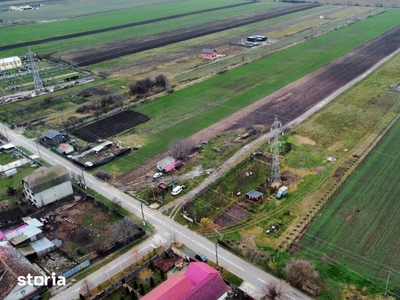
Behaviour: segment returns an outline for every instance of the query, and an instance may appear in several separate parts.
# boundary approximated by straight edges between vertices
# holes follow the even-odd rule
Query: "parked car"
[[[183,190],[182,187],[183,186],[178,186],[174,187],[171,193],[171,195],[175,196],[176,195],[177,195]]]
[[[157,174],[156,172],[153,176],[153,179],[155,179],[159,178],[163,176],[163,173],[159,172]]]
[[[6,98],[5,100],[4,98],[4,103],[8,103],[12,102],[12,98]]]
[[[199,252],[195,255],[196,260],[197,259],[198,260],[206,263],[208,261],[207,257],[203,254]]]
[[[173,187],[179,183],[175,180],[174,180],[168,184],[169,189],[170,188]]]

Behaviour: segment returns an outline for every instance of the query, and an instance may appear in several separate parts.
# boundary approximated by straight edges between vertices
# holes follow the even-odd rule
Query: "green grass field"
[[[326,255],[341,264],[368,278],[385,282],[389,270],[393,268],[390,283],[400,284],[400,240],[398,236],[400,225],[400,209],[398,203],[400,195],[400,150],[399,146],[400,130],[400,121],[397,122],[380,143],[371,153],[363,164],[348,178],[340,192],[329,201],[323,214],[308,231],[299,243],[306,248],[305,252],[317,256]]]
[[[161,6],[156,6],[142,7],[140,10],[136,9],[132,9],[73,19],[62,20],[57,22],[43,23],[6,28],[2,29],[4,38],[0,40],[0,46],[9,45],[65,35],[93,30],[102,29],[120,25],[149,20],[179,14],[223,6],[238,3],[233,1],[216,2],[210,1],[205,1],[197,2],[191,1],[182,3],[168,3]],[[223,18],[230,18],[236,15],[270,9],[284,5],[281,3],[264,2],[254,3],[254,4],[236,7],[205,13],[168,20],[140,26],[86,36],[79,38],[68,39],[68,42],[64,41],[53,42],[34,46],[35,52],[44,53],[48,53],[83,48],[83,47],[128,38],[144,36],[160,32],[160,28],[164,31],[175,30],[183,27],[202,23]],[[14,49],[1,52],[1,57],[16,55],[20,52],[24,53],[25,49]]]
[[[137,151],[116,161],[114,165],[121,171],[127,171],[169,147],[174,140],[185,138],[241,109],[259,99],[273,92],[332,61],[382,33],[399,24],[400,11],[394,10],[388,12],[355,24],[341,30],[332,32],[328,34],[280,52],[273,55],[189,87],[150,103],[136,107],[138,111],[151,117],[150,121],[137,127],[136,131],[145,143],[144,147]],[[105,165],[105,169],[112,167]]]

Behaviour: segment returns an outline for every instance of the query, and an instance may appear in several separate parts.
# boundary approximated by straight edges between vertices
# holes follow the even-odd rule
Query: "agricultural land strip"
[[[398,184],[400,180],[400,150],[398,142],[400,138],[400,118],[366,159],[346,181],[341,190],[325,205],[323,214],[307,232],[300,241],[300,245],[305,247],[308,251],[329,257],[362,274],[385,281],[389,270],[393,268],[391,282],[400,285],[400,263],[398,259],[400,252],[400,241],[398,237],[398,230],[400,226],[400,209],[398,202],[400,195],[400,188]]]
[[[126,24],[105,28],[76,33],[54,37],[25,42],[10,45],[0,46],[0,51],[8,50],[22,47],[26,47],[41,44],[57,41],[63,40],[95,34],[118,30],[133,27],[154,23],[162,21],[170,20],[182,17],[205,13],[225,9],[251,4],[251,2],[245,2],[226,6],[207,9],[185,13],[179,14],[147,20]]]
[[[131,110],[127,110],[103,119],[96,122],[83,127],[81,127],[73,132],[74,135],[88,142],[95,142],[99,139],[104,139],[123,131],[148,121],[149,119],[148,117],[142,114],[135,112]]]
[[[289,85],[268,97],[259,100],[258,96],[274,92],[273,88],[279,89],[306,74],[300,74],[303,65],[316,67],[318,53],[303,56],[297,60],[296,53],[310,51],[314,48],[322,51],[325,57],[329,56],[329,51],[345,51],[342,55],[351,49],[345,50],[342,45],[335,45],[336,40],[330,34],[275,54],[270,57],[245,66],[180,91],[172,95],[163,105],[158,101],[140,107],[138,111],[150,116],[154,121],[156,110],[168,111],[180,111],[182,117],[180,122],[161,129],[153,134],[154,138],[143,149],[143,155],[149,157],[158,153],[169,144],[169,140],[184,136],[189,137],[188,133],[192,131],[191,139],[197,142],[201,140],[210,138],[228,129],[250,126],[257,124],[269,124],[273,122],[274,115],[278,114],[286,124],[336,90],[356,77],[382,59],[396,50],[400,47],[399,26],[366,44],[309,75]],[[197,93],[213,102],[196,115],[183,118],[182,101],[186,102],[194,97]],[[260,76],[266,80],[252,88],[243,89],[243,84],[248,83],[252,76],[256,76],[263,70],[269,70],[272,74]],[[140,169],[129,171],[118,178],[119,185],[128,184],[140,176]],[[227,88],[226,84],[235,88],[228,94],[231,98],[225,100],[218,96],[220,92],[211,87],[219,84],[219,89]],[[359,26],[364,27],[370,22],[375,22],[366,20],[358,24],[352,25],[356,31]],[[154,160],[150,160],[142,169],[151,169],[154,165]],[[342,36],[350,33],[351,28],[342,30]],[[198,101],[206,106],[206,100],[197,99],[194,104]],[[163,117],[163,124],[167,125],[171,121]],[[208,96],[207,90],[212,90],[213,94]],[[320,67],[328,62],[318,62]],[[158,155],[155,159],[161,158],[164,154]],[[237,93],[234,97],[230,96],[232,92]],[[322,48],[322,44],[326,44],[327,48]],[[293,73],[296,73],[297,78],[293,78]],[[381,19],[387,16],[376,16]],[[332,35],[339,35],[337,31]]]
[[[239,16],[232,18],[224,19],[199,25],[200,24],[182,28],[168,32],[163,32],[147,37],[140,37],[131,39],[127,39],[117,42],[102,44],[102,47],[91,47],[76,51],[76,54],[73,62],[80,66],[86,66],[116,58],[122,56],[136,53],[152,49],[211,34],[218,32],[227,30],[266,20],[293,13],[317,7],[319,5],[302,5],[300,6],[278,8],[255,14]]]

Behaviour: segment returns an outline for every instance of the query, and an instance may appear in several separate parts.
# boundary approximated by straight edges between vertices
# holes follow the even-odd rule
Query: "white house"
[[[73,194],[73,191],[69,173],[65,167],[60,165],[56,165],[48,168],[42,167],[36,170],[30,175],[23,178],[23,184],[25,196],[32,204],[39,208],[48,204],[64,198]]]

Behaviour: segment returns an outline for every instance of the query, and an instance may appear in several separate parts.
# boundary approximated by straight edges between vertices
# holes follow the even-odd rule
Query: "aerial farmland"
[[[205,236],[280,278],[290,281],[284,268],[290,259],[307,259],[314,264],[319,276],[312,284],[293,284],[316,299],[345,299],[358,295],[363,299],[377,299],[385,292],[394,299],[399,297],[400,269],[396,230],[398,226],[396,204],[399,194],[397,170],[399,121],[400,10],[393,1],[374,3],[299,3],[231,0],[213,1],[119,1],[115,3],[100,1],[70,1],[47,3],[33,10],[10,11],[11,1],[1,1],[1,24],[0,58],[22,57],[22,66],[6,69],[0,74],[1,102],[0,118],[4,124],[30,138],[40,138],[48,129],[67,133],[78,156],[83,149],[92,149],[105,141],[134,149],[106,164],[87,170],[93,174],[107,174],[107,183],[149,204],[158,203],[159,211]],[[268,133],[277,117],[282,124],[279,140],[281,183],[289,187],[289,194],[280,200],[275,199],[276,189],[270,182],[274,154]],[[177,145],[190,145],[190,152],[182,154],[180,168],[153,178],[153,185],[147,183],[156,171],[157,162],[177,152]],[[196,189],[211,174],[221,174],[192,199],[185,199],[191,189]],[[185,187],[178,196],[172,196],[167,186],[175,181]],[[249,43],[247,38],[254,35],[265,36],[267,40]],[[213,51],[216,56],[208,60],[202,56],[204,49]],[[257,201],[248,201],[252,191],[257,191]],[[342,88],[342,94],[328,98]],[[392,278],[386,287],[388,271]]]

